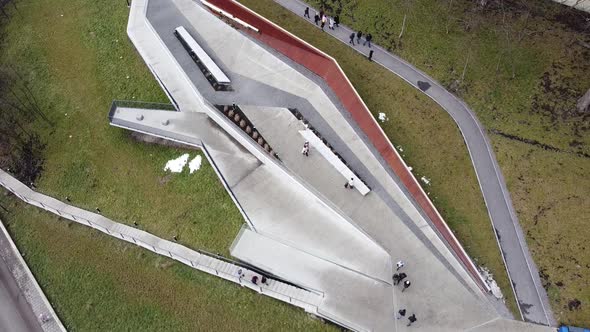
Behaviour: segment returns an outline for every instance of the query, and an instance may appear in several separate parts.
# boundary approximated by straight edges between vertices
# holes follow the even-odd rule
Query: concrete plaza
[[[247,226],[237,235],[230,253],[237,258],[297,286],[322,294],[322,301],[309,311],[350,329],[362,331],[402,331],[409,329],[436,331],[506,331],[516,329],[527,331],[544,331],[550,328],[510,320],[495,299],[485,292],[479,280],[472,275],[418,206],[400,180],[324,80],[244,31],[236,29],[213,13],[201,3],[189,0],[133,0],[127,34],[179,112],[117,107],[111,111],[111,123],[117,126],[202,147],[232,198],[244,216]],[[232,91],[216,91],[172,32],[182,25],[231,80]],[[247,119],[267,145],[262,146],[227,115],[235,103],[242,120]],[[407,274],[413,285],[402,293],[402,287],[393,285],[391,277],[398,259],[408,262],[401,271]],[[417,316],[419,322],[406,328],[407,321],[395,320],[394,313],[403,308]],[[343,188],[348,179],[344,174],[354,174],[356,184],[367,184],[369,193]],[[308,158],[300,154],[303,143],[314,135]]]

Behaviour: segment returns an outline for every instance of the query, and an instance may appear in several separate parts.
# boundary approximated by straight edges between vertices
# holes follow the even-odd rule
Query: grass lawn
[[[302,310],[248,290],[219,278],[190,268],[182,264],[77,224],[23,203],[12,197],[4,198],[5,190],[0,190],[4,203],[13,213],[1,216],[11,235],[57,313],[69,331],[305,331],[327,331],[336,329],[309,316]]]
[[[335,57],[375,117],[382,111],[390,119],[381,125],[394,144],[403,148],[402,154],[407,163],[413,167],[414,173],[419,178],[424,175],[431,180],[431,184],[425,187],[439,210],[468,252],[478,265],[486,266],[493,273],[507,300],[507,305],[518,317],[518,312],[509,281],[470,159],[461,135],[452,119],[433,101],[388,71],[374,63],[369,63],[357,53],[345,45],[326,35],[311,25],[282,8],[271,0],[241,0],[240,2],[322,50]]]
[[[167,102],[165,95],[127,38],[126,27],[129,11],[124,1],[116,0],[99,2],[60,0],[48,2],[31,0],[19,2],[20,15],[15,15],[3,29],[4,33],[0,55],[1,62],[18,69],[28,80],[43,110],[56,125],[50,129],[42,124],[33,124],[46,142],[44,170],[36,184],[40,191],[60,199],[68,196],[74,205],[91,210],[99,207],[104,215],[120,222],[131,224],[136,221],[141,229],[168,239],[177,235],[180,243],[191,247],[229,255],[229,246],[244,221],[204,156],[203,167],[195,173],[167,174],[163,169],[167,160],[180,156],[184,151],[166,147],[145,145],[130,139],[129,132],[109,126],[107,116],[111,101],[115,99]],[[203,152],[190,151],[191,158]]]
[[[317,9],[321,3],[329,13],[339,9],[341,21],[355,29],[372,33],[375,42],[393,51],[453,90],[473,108],[488,131],[534,259],[539,268],[557,320],[567,324],[590,326],[590,255],[585,247],[590,235],[590,157],[590,116],[575,110],[575,102],[590,86],[590,51],[579,42],[590,43],[590,29],[587,25],[590,15],[549,1],[504,1],[504,12],[497,1],[489,1],[486,8],[477,7],[480,2],[457,0],[412,2],[403,0],[308,0]],[[493,247],[488,241],[474,238],[485,227],[473,219],[482,214],[460,212],[459,207],[479,212],[481,206],[465,199],[474,193],[455,186],[474,186],[470,176],[461,184],[461,174],[470,174],[466,163],[446,164],[435,151],[450,144],[444,131],[424,131],[422,120],[412,106],[398,110],[394,101],[378,105],[379,96],[370,82],[375,70],[371,68],[354,68],[348,64],[349,52],[322,40],[317,33],[307,32],[309,25],[291,16],[270,2],[245,0],[246,3],[337,58],[373,112],[410,112],[407,117],[389,117],[400,122],[397,130],[385,130],[393,142],[404,146],[407,161],[432,179],[431,193],[439,198],[434,202],[474,258]],[[430,149],[425,146],[420,135],[425,132],[434,133],[426,136],[432,143]],[[400,41],[399,36],[404,16],[407,15],[405,33]],[[383,101],[394,92],[388,92],[380,96]],[[444,154],[445,158],[457,158],[450,154]],[[461,79],[466,62],[465,78]],[[447,167],[461,165],[458,169]]]

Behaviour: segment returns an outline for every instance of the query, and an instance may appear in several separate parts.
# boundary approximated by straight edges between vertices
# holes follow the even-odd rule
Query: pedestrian
[[[398,283],[402,282],[407,276],[407,274],[406,274],[402,272],[402,273],[399,274],[398,277],[399,278]]]
[[[358,31],[356,35],[357,39],[357,44],[360,44],[360,40],[363,34],[362,31]]]
[[[370,50],[368,58],[369,61],[372,61],[372,57],[374,52],[373,50]]]
[[[346,183],[345,183],[344,187],[348,189],[353,189],[354,187],[354,179],[352,178]]]
[[[96,210],[99,215],[101,212],[101,210],[97,207],[96,206]]]
[[[306,7],[305,11],[304,12],[304,17],[309,18],[310,18],[309,11],[309,7]]]
[[[322,20],[320,26],[322,31],[324,31],[325,21],[326,20]]]
[[[368,47],[371,48],[371,44],[372,36],[370,33],[365,36],[365,43],[364,41],[363,45],[364,47],[367,43],[368,45]]]
[[[71,201],[68,195],[67,197],[66,195],[65,199],[67,202],[71,202]]]
[[[327,17],[324,15],[322,16],[321,17],[321,28],[323,32],[324,28],[324,27],[327,21]]]
[[[261,283],[267,285],[268,285],[267,282],[267,278],[264,276],[262,276],[261,279]]]
[[[393,274],[392,278],[393,280],[393,284],[396,285],[399,283],[400,279],[400,275],[396,273],[397,274]]]
[[[336,15],[334,18],[334,22],[336,27],[339,27],[339,23],[340,23],[339,19],[339,15]]]
[[[404,317],[406,313],[406,309],[400,309],[397,314],[396,316],[396,320],[397,318],[398,320]]]
[[[329,19],[329,28],[332,30],[334,30],[334,20],[331,16]]]
[[[355,33],[354,32],[348,37],[350,38],[349,43],[350,45],[351,43],[354,47],[355,44],[354,43]]]
[[[320,18],[317,12],[316,12],[314,16],[314,21],[316,26],[317,26],[320,20]]]
[[[412,315],[408,317],[409,321],[410,322],[406,325],[409,326],[413,324],[413,323],[417,321],[417,319],[415,315],[416,314],[412,314]]]
[[[411,283],[409,280],[405,280],[407,281],[404,281],[403,286],[402,292],[403,292],[408,288],[410,287]]]
[[[254,275],[251,279],[252,283],[256,285],[258,284],[258,276]]]
[[[324,10],[322,9],[320,9],[319,17],[322,18],[324,17]]]
[[[401,260],[396,263],[396,268],[397,266],[396,270],[400,270],[401,268],[405,266],[405,262]]]
[[[245,276],[244,275],[242,269],[238,269],[237,274],[238,274],[238,278],[241,279]]]
[[[309,154],[309,143],[310,142],[306,141],[303,146],[302,153],[303,155],[307,157]]]

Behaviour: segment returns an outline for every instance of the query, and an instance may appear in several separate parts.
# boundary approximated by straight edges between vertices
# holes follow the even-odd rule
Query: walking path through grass
[[[373,60],[402,78],[437,102],[456,122],[466,142],[492,222],[497,233],[497,236],[519,305],[520,312],[524,319],[528,321],[548,325],[554,324],[548,303],[547,295],[542,287],[538,272],[531,257],[525,242],[504,181],[484,131],[471,110],[464,103],[447,91],[434,80],[411,65],[376,45],[371,48],[357,44],[354,49],[367,56],[369,52],[373,51]],[[339,28],[332,30],[325,27],[324,31],[344,43],[349,43],[349,35],[354,32],[343,24]],[[297,0],[275,0],[282,6],[299,15],[303,13],[307,5]],[[307,21],[313,25],[312,20]]]

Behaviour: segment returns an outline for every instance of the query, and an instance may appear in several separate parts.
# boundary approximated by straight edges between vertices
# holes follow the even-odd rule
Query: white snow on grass
[[[481,266],[480,265],[480,269],[485,280],[488,285],[490,286],[492,294],[498,299],[503,299],[503,295],[501,290],[499,286],[497,284],[493,277],[493,275],[489,270],[488,268]]]
[[[200,169],[202,163],[202,159],[201,155],[197,155],[194,159],[191,160],[188,166],[189,166],[190,174],[191,174],[195,171]]]
[[[384,122],[388,120],[388,119],[385,113],[380,112],[378,115],[378,119],[382,122]]]
[[[431,180],[424,176],[422,176],[421,179],[421,181],[427,185],[430,185]]]
[[[187,153],[175,159],[169,160],[164,168],[164,171],[170,171],[174,173],[181,173],[184,167],[187,163],[189,158],[189,154]]]

